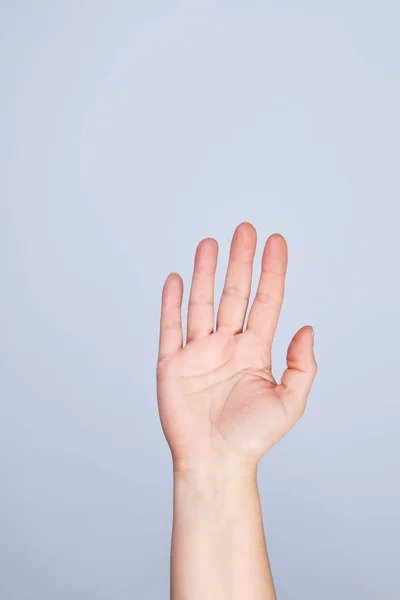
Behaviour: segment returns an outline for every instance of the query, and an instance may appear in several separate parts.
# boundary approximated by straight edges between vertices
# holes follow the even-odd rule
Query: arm
[[[276,600],[265,544],[255,469],[229,469],[225,466],[220,470],[215,466],[210,470],[199,472],[174,472],[174,518],[172,544],[172,561],[171,596],[173,600],[182,600],[188,598],[192,600],[223,600],[227,599]]]
[[[304,327],[297,332],[288,348],[286,371],[278,384],[271,373],[271,347],[283,298],[287,258],[286,242],[279,234],[272,235],[265,244],[262,260],[262,271],[255,298],[244,327],[250,292],[253,262],[256,245],[256,233],[252,225],[243,222],[236,230],[232,240],[228,269],[214,329],[214,280],[217,258],[217,242],[209,238],[199,243],[196,253],[189,302],[186,346],[183,342],[181,311],[183,288],[182,279],[175,273],[168,277],[163,289],[160,334],[160,345],[157,369],[158,402],[162,426],[172,452],[174,471],[174,512],[171,557],[171,600],[272,600],[276,598],[265,545],[257,481],[257,466],[260,459],[297,421],[302,414],[316,371],[311,327]]]

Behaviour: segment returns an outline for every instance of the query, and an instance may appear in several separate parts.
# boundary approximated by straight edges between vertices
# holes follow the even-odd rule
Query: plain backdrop
[[[399,314],[400,4],[394,0],[268,1],[1,0],[0,5],[0,230],[1,307],[0,326],[0,597],[5,600],[159,600],[168,598],[172,495],[171,459],[159,422],[155,392],[155,371],[161,286],[170,270],[184,276],[186,300],[195,248],[201,238],[213,235],[221,246],[216,295],[221,291],[231,235],[241,220],[251,221],[258,229],[257,277],[262,246],[269,234],[279,231],[290,245],[287,293],[274,347],[275,376],[280,378],[290,337],[305,323],[315,327],[318,374],[303,420],[260,462],[259,477],[267,541],[279,600],[369,600],[396,598],[399,592],[400,485]]]

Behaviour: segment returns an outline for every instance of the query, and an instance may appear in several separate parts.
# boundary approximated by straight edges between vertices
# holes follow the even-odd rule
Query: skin
[[[186,344],[184,344],[181,312],[183,289],[182,278],[176,273],[170,273],[163,287],[157,372],[158,405],[163,430],[172,452],[174,471],[174,516],[171,561],[171,600],[266,600],[276,598],[265,545],[257,483],[257,466],[260,458],[292,428],[304,412],[307,398],[317,370],[313,349],[313,329],[309,326],[302,327],[293,337],[287,352],[287,368],[278,383],[271,372],[271,348],[283,300],[287,260],[287,243],[280,234],[272,234],[266,242],[263,253],[261,274],[254,301],[248,313],[257,230],[249,223],[241,223],[234,232],[225,282],[214,325],[214,282],[218,250],[216,239],[208,238],[201,241],[196,250],[188,310]]]

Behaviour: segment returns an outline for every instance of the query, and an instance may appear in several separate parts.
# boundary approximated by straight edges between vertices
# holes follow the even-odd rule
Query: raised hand
[[[242,223],[236,229],[233,236],[225,282],[214,329],[214,282],[218,249],[217,242],[211,238],[203,239],[197,247],[188,308],[187,338],[184,346],[181,313],[183,286],[182,278],[174,272],[169,275],[164,285],[162,296],[159,355],[157,367],[157,382],[159,409],[162,426],[172,452],[175,468],[195,470],[221,461],[225,464],[254,466],[264,454],[292,428],[302,414],[317,368],[313,350],[313,329],[309,326],[302,327],[293,338],[287,351],[287,367],[279,384],[271,373],[271,348],[284,295],[284,286],[287,263],[287,244],[280,234],[271,234],[265,245],[262,260],[262,270],[255,298],[248,315],[247,325],[244,329],[251,287],[253,261],[256,247],[256,231],[250,223]]]

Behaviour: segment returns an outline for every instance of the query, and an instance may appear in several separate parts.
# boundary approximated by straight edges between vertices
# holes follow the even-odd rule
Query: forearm
[[[187,471],[176,471],[174,475],[174,512],[171,563],[171,600],[276,600],[265,543],[255,468],[235,469],[218,468]]]

